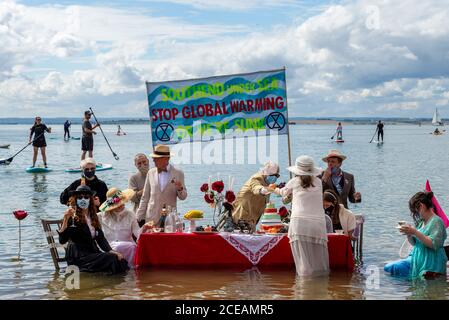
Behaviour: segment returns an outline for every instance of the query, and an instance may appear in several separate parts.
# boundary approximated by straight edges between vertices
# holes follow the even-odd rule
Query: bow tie
[[[168,172],[167,169],[158,169],[158,173],[164,172]]]

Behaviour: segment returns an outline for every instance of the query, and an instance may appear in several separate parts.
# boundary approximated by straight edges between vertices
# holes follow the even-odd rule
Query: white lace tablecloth
[[[219,233],[222,238],[228,242],[234,248],[248,259],[253,265],[257,265],[263,256],[268,253],[271,249],[275,247],[284,236],[285,235],[263,235],[257,236],[245,234]]]

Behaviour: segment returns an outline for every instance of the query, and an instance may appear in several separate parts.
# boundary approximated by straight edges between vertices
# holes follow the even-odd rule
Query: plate
[[[220,232],[216,231],[192,231],[192,233],[199,234],[216,234]]]
[[[286,233],[265,233],[265,235],[278,236],[283,236],[288,234]]]
[[[184,220],[191,221],[195,221],[202,220],[205,218],[192,218],[186,219],[188,218],[183,218]]]

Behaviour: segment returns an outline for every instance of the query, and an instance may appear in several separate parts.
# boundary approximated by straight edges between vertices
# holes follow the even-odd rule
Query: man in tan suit
[[[243,220],[251,225],[253,229],[254,229],[263,213],[270,196],[271,191],[269,185],[274,183],[279,176],[279,166],[275,163],[268,161],[258,173],[250,177],[250,178],[244,185],[237,195],[236,199],[233,204],[235,209],[232,214],[233,222],[238,224],[238,220]]]
[[[322,160],[327,163],[328,167],[323,173],[321,178],[323,186],[323,191],[330,189],[335,191],[339,196],[341,202],[345,208],[348,208],[348,198],[351,203],[361,202],[361,196],[360,192],[355,192],[355,187],[354,176],[351,174],[342,170],[341,169],[342,163],[347,157],[337,150],[330,150],[326,156]]]
[[[136,213],[137,219],[141,224],[142,219],[146,222],[152,221],[156,224],[160,220],[162,208],[164,204],[175,208],[177,204],[177,197],[181,200],[185,200],[187,196],[187,191],[184,182],[184,173],[169,164],[170,156],[170,151],[168,146],[162,145],[157,145],[154,150],[151,156],[156,166],[148,171],[139,207]]]

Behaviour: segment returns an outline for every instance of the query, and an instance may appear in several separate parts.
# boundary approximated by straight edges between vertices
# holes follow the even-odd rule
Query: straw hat
[[[110,188],[107,193],[106,196],[107,196],[107,200],[101,205],[99,209],[103,212],[107,212],[115,209],[123,205],[127,202],[135,195],[135,191],[131,189],[127,189],[122,191],[117,188]]]
[[[295,174],[295,175],[316,176],[322,173],[322,169],[318,167],[315,167],[314,161],[310,156],[302,155],[304,156],[299,156],[295,161],[295,166],[288,167],[287,170]]]
[[[346,159],[346,156],[344,155],[339,151],[334,149],[335,150],[330,150],[326,156],[321,159],[325,162],[327,162],[328,158],[334,157],[339,158],[342,160],[342,161]]]
[[[172,155],[168,146],[164,145],[156,145],[153,152],[150,156],[153,158],[156,158],[169,157]]]

